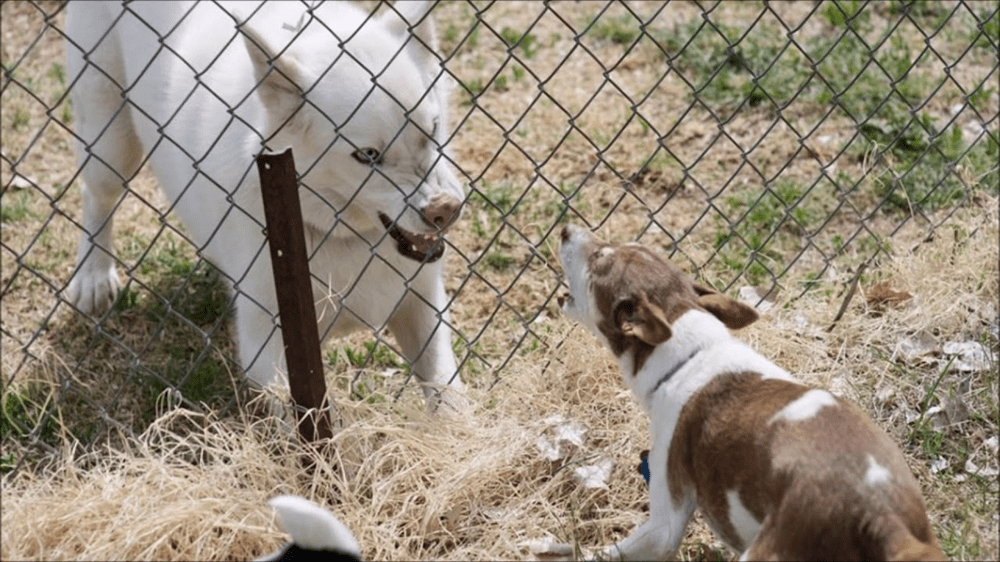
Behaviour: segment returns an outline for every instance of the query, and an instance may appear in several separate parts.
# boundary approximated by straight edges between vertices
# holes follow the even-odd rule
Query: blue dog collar
[[[649,450],[643,450],[640,454],[640,459],[641,461],[638,467],[639,472],[643,477],[648,487],[650,478],[650,471],[648,461]]]

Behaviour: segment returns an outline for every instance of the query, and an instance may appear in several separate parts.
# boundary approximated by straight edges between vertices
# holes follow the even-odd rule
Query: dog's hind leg
[[[66,41],[68,75],[74,80],[72,93],[78,161],[83,181],[83,202],[82,233],[78,251],[76,269],[68,288],[68,299],[84,313],[97,314],[109,309],[120,287],[113,255],[113,214],[125,185],[136,173],[142,158],[142,148],[134,130],[129,106],[121,90],[125,79],[118,36],[113,31],[103,36],[103,31],[108,25],[100,6],[78,5],[70,3],[67,30],[73,41]]]
[[[424,266],[422,271],[414,278],[411,287],[388,322],[388,326],[394,335],[406,359],[411,362],[414,373],[420,381],[430,410],[434,411],[441,402],[457,409],[464,409],[466,402],[464,394],[465,388],[458,375],[455,357],[451,345],[451,331],[447,311],[447,298],[444,289],[438,264]]]

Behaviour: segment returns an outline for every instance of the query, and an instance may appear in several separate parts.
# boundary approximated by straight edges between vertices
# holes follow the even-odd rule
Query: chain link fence
[[[882,257],[943,234],[967,236],[958,217],[998,193],[998,6],[992,2],[823,2],[522,3],[442,2],[432,8],[442,72],[433,81],[454,81],[444,159],[465,186],[464,213],[448,232],[444,269],[452,349],[465,384],[487,392],[510,368],[527,368],[540,348],[560,345],[551,331],[559,285],[558,230],[568,221],[589,225],[607,239],[649,242],[721,290],[757,301],[780,291],[794,300],[818,290],[842,290]],[[232,310],[242,278],[222,272],[197,251],[200,241],[172,212],[173,204],[159,192],[146,159],[115,203],[117,239],[113,250],[123,288],[109,311],[93,319],[79,313],[66,298],[82,222],[80,169],[73,154],[74,128],[79,116],[69,97],[78,83],[65,64],[65,3],[31,1],[3,3],[2,155],[0,245],[2,264],[2,469],[7,474],[30,460],[61,453],[61,442],[97,443],[111,434],[140,432],[168,402],[231,416],[245,387]],[[335,400],[408,400],[411,366],[385,325],[367,325],[360,333],[325,341],[326,374]],[[394,8],[378,3],[361,3],[367,26]],[[393,246],[385,234],[363,270]],[[152,117],[154,109],[129,105],[127,92],[123,106]],[[309,8],[309,25],[329,27]],[[394,77],[370,68],[375,84]],[[335,226],[361,229],[338,215]],[[328,201],[329,209],[343,210],[345,201]],[[244,168],[251,171],[254,154],[246,153]],[[161,143],[173,142],[164,122]]]

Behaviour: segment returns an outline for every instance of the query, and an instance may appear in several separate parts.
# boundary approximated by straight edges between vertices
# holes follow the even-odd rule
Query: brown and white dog
[[[559,299],[563,311],[602,340],[617,357],[624,381],[650,417],[650,519],[624,540],[604,549],[600,557],[627,560],[661,560],[674,556],[696,506],[717,536],[747,560],[923,560],[944,558],[933,533],[920,492],[900,450],[858,407],[828,392],[799,384],[787,373],[729,333],[758,319],[755,309],[699,284],[641,244],[603,244],[587,230],[570,225],[563,229],[560,257],[571,292]]]

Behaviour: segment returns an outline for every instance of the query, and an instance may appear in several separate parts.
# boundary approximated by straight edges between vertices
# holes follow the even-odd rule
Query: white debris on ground
[[[979,342],[972,341],[956,342],[952,341],[944,344],[942,350],[946,356],[954,356],[954,360],[952,363],[952,368],[961,372],[977,372],[989,370],[996,364],[996,358],[990,349]]]
[[[942,344],[931,334],[925,331],[921,331],[913,335],[902,339],[897,344],[891,360],[901,360],[909,364],[918,365],[946,365],[951,361],[951,369],[965,373],[988,371],[996,364],[997,359],[994,353],[988,347],[977,341],[949,341]]]
[[[940,354],[940,345],[937,339],[931,334],[922,330],[913,335],[902,339],[898,342],[890,360],[896,361],[900,359],[910,364],[936,364],[937,358]]]
[[[568,543],[561,543],[543,539],[521,542],[519,546],[528,550],[530,560],[552,562],[571,561],[576,560],[574,549],[572,545]]]
[[[745,302],[752,305],[761,312],[767,312],[773,308],[774,304],[773,300],[769,300],[768,296],[763,296],[761,290],[756,287],[750,286],[744,286],[739,289],[738,294],[739,298]]]
[[[938,458],[930,463],[930,471],[932,474],[936,474],[939,472],[948,468],[949,464],[948,460],[943,457]]]
[[[9,189],[15,191],[27,189],[38,184],[34,179],[23,176],[19,174],[15,174],[14,178],[9,183]]]
[[[942,344],[931,334],[921,331],[898,342],[891,359],[912,365],[942,369],[962,377],[953,386],[952,393],[939,393],[939,403],[922,412],[912,411],[905,415],[907,425],[929,421],[932,431],[944,432],[969,420],[969,410],[964,398],[971,392],[971,374],[992,371],[997,363],[997,357],[990,348],[977,341],[949,341]],[[981,446],[969,454],[958,470],[959,459],[950,460],[942,456],[929,463],[930,473],[935,474],[955,466],[955,472],[951,477],[953,481],[964,482],[970,475],[991,479],[1000,476],[1000,467],[997,463],[998,438],[994,435],[984,439]]]
[[[541,421],[542,430],[536,442],[539,451],[542,457],[550,461],[560,461],[568,458],[581,448],[585,440],[588,429],[581,423],[572,420],[568,420],[557,414]],[[609,457],[601,456],[594,462],[578,466],[573,469],[573,479],[577,484],[589,489],[607,489],[609,480],[615,462]]]
[[[573,474],[574,480],[585,488],[590,489],[608,489],[607,483],[612,471],[614,464],[612,459],[605,457],[600,459],[597,463],[578,467],[574,470]]]
[[[551,461],[557,461],[566,458],[583,444],[588,429],[581,423],[565,419],[562,415],[556,414],[545,419],[540,422],[543,428],[537,440],[538,448],[544,458]]]

